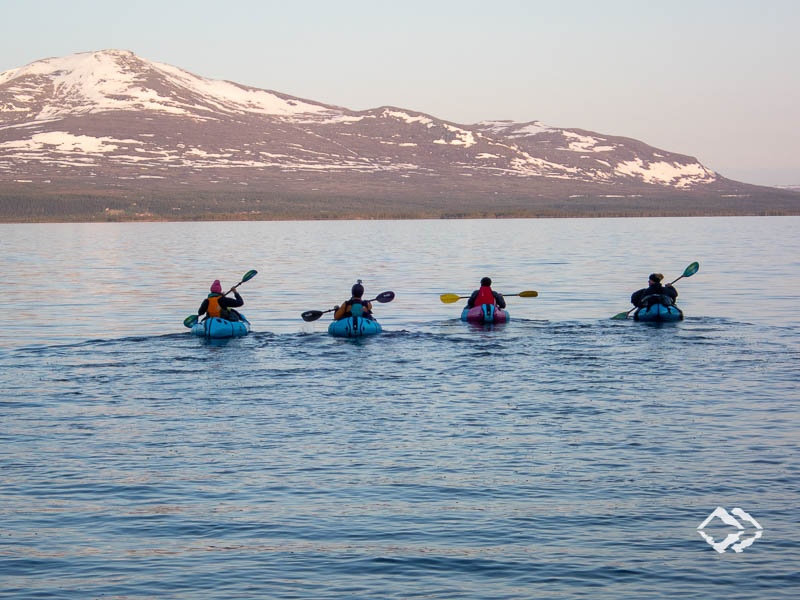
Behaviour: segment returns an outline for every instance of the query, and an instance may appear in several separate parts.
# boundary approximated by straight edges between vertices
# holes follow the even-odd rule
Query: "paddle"
[[[250,280],[257,274],[257,270],[250,270],[243,275],[241,281],[235,285],[229,290],[222,295],[225,296],[233,291],[237,288],[243,283]],[[184,319],[183,323],[185,327],[190,328],[197,323],[198,319],[198,315],[194,314]]]
[[[439,299],[444,303],[453,303],[461,299],[467,299],[471,296],[460,296],[456,294],[442,294]],[[538,297],[538,292],[530,290],[528,291],[523,291],[519,293],[511,294],[503,294],[503,297],[519,296],[520,297]]]
[[[667,285],[671,285],[679,280],[685,277],[690,277],[696,273],[699,269],[699,262],[694,262],[687,266],[682,275],[671,282]],[[628,315],[639,307],[634,306],[633,308],[625,312],[618,313],[611,318],[614,320],[622,320],[627,319]]]
[[[337,310],[333,308],[324,311],[314,310],[305,311],[301,315],[302,319],[307,322],[311,322],[320,318],[323,314]],[[368,302],[377,301],[381,303],[386,303],[391,302],[394,298],[396,294],[392,291],[387,291],[378,295],[377,297],[366,301]]]

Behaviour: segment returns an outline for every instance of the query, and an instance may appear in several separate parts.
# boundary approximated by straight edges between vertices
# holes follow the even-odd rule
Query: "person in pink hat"
[[[239,321],[240,319],[238,312],[231,309],[243,306],[244,302],[242,298],[234,286],[231,290],[234,294],[235,298],[231,299],[222,294],[221,282],[215,279],[210,288],[210,292],[197,311],[199,316],[223,318],[232,321]]]

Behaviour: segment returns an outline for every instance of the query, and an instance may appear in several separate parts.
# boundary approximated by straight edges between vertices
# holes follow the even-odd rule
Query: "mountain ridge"
[[[465,125],[399,107],[387,106],[358,111],[227,81],[207,79],[171,65],[148,61],[127,50],[106,50],[45,59],[0,74],[0,220],[86,219],[299,218],[518,216],[618,216],[654,214],[798,214],[797,193],[730,181],[702,165],[696,158],[655,148],[638,140],[577,129],[551,127],[539,122],[485,121]]]

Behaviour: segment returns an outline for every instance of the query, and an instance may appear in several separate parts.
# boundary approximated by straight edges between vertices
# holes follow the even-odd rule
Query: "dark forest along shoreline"
[[[115,190],[113,195],[86,189],[84,185],[68,185],[56,191],[48,184],[5,182],[0,190],[0,223],[157,222],[344,220],[505,219],[566,218],[781,216],[800,215],[800,191],[741,184],[740,192],[725,194],[707,192],[653,191],[647,184],[632,194],[578,187],[569,195],[552,194],[549,190],[512,192],[494,187],[478,197],[453,190],[416,195],[383,193],[343,194],[322,181],[314,186],[318,190],[305,193],[281,193],[274,190],[261,192],[217,189],[188,191],[176,189],[142,191],[140,181],[135,188]]]

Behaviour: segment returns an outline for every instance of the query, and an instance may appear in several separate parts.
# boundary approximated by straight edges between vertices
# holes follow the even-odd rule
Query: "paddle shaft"
[[[222,295],[223,297],[234,291],[241,285],[245,282],[253,278],[258,272],[254,270],[250,270],[243,277],[241,281],[235,285]]]
[[[231,288],[226,292],[222,295],[225,296],[226,296],[232,292],[233,292],[241,285],[246,281],[244,280],[242,280]]]
[[[443,294],[440,296],[440,300],[445,303],[453,303],[460,299],[467,299],[471,298],[471,295],[467,296],[461,296],[454,294]],[[514,296],[525,297],[538,297],[538,292],[530,290],[527,290],[519,293],[505,294],[500,294],[504,297],[510,297]]]
[[[670,285],[670,286],[677,282],[679,280],[687,276],[684,274],[683,274],[671,282],[664,285]]]

